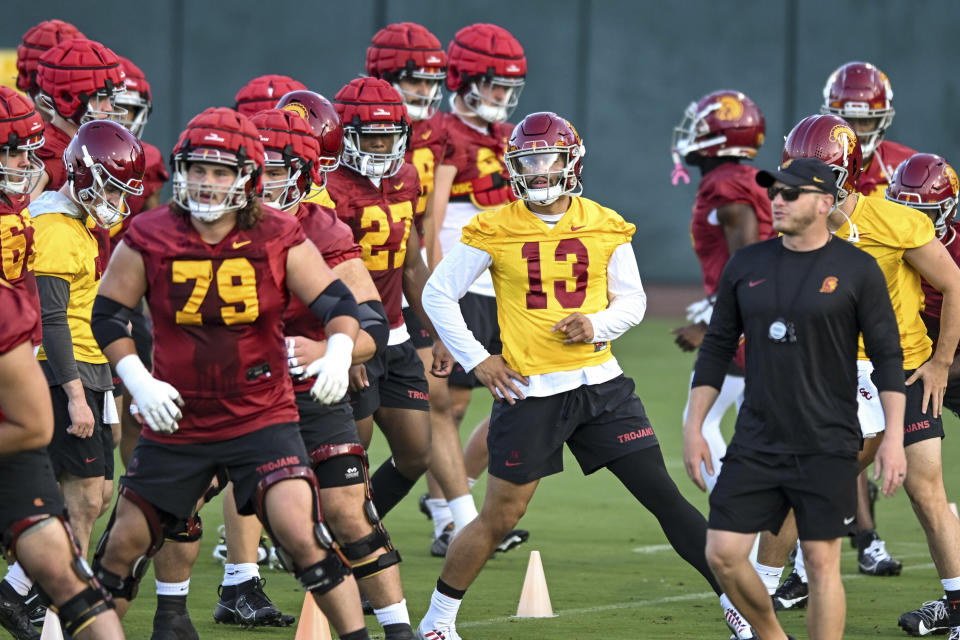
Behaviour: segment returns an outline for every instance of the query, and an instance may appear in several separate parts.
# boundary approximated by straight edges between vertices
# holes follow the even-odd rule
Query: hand
[[[701,470],[701,463],[705,466],[707,473],[712,476],[714,472],[712,465],[712,455],[708,444],[699,428],[689,430],[684,428],[683,460],[686,472],[695,485],[703,491],[707,489]]]
[[[354,392],[360,391],[370,386],[367,375],[365,364],[358,364],[351,367],[348,374],[349,378],[349,391]]]
[[[83,396],[76,399],[68,399],[68,413],[70,420],[70,424],[67,428],[66,432],[79,438],[88,438],[94,434],[95,419],[92,411],[87,404]]]
[[[514,383],[516,381],[524,385],[529,385],[529,379],[508,367],[502,356],[494,355],[489,357],[477,365],[473,371],[477,378],[491,393],[496,401],[500,402],[505,399],[510,405],[516,404],[513,395],[522,400],[524,396]]]
[[[179,407],[185,406],[183,400],[178,391],[168,383],[156,379],[147,371],[139,357],[132,354],[124,357],[117,363],[116,370],[133,398],[141,418],[152,430],[163,433],[172,433],[178,430],[178,421],[183,417]]]
[[[907,463],[902,442],[895,442],[891,439],[884,438],[878,449],[874,459],[874,470],[873,479],[877,482],[882,476],[881,491],[886,496],[890,498],[904,482],[907,470]]]
[[[949,365],[945,365],[931,359],[921,365],[906,381],[906,385],[910,387],[917,379],[923,380],[924,390],[921,412],[926,413],[929,404],[933,418],[939,417],[942,411],[943,398],[948,384]]]
[[[328,337],[326,350],[324,356],[310,363],[305,372],[306,377],[317,377],[310,392],[312,397],[321,404],[330,405],[342,400],[346,393],[349,382],[349,372],[352,362],[353,340],[347,335],[343,333],[336,333]]]
[[[571,344],[577,342],[593,343],[594,337],[594,333],[591,321],[582,313],[576,312],[569,315],[554,325],[551,330],[553,332],[561,331],[567,336],[563,344]]]
[[[672,334],[676,336],[675,342],[683,351],[688,352],[695,351],[701,345],[707,329],[706,325],[699,322],[670,330]]]
[[[434,377],[443,378],[448,377],[452,371],[454,361],[452,356],[441,340],[436,339],[433,344],[432,351],[433,359],[431,373]]]
[[[285,342],[287,350],[287,362],[290,375],[295,379],[302,378],[307,365],[323,357],[326,350],[326,341],[315,341],[302,336],[285,337]]]

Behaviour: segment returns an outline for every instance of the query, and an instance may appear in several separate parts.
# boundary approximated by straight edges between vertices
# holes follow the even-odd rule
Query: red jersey
[[[159,435],[145,427],[144,438],[182,443],[218,441],[233,438],[269,425],[300,420],[285,357],[282,316],[290,297],[284,281],[288,249],[305,241],[304,233],[295,217],[264,206],[262,220],[251,230],[234,229],[215,246],[205,243],[185,216],[173,214],[166,205],[136,216],[123,242],[142,255],[148,284],[146,297],[152,316],[154,344],[154,376],[173,385],[186,401],[179,430],[171,435]]]
[[[380,294],[391,328],[397,328],[403,324],[401,304],[403,282],[402,278],[407,244],[420,192],[418,173],[412,165],[404,163],[396,175],[383,181],[378,189],[369,179],[344,166],[328,174],[326,191],[336,210],[336,216],[351,228],[355,242],[361,247],[362,258]]]
[[[894,142],[883,140],[878,145],[868,166],[858,179],[857,186],[857,192],[864,195],[873,196],[884,198],[886,188],[900,163],[917,153],[908,147]]]
[[[15,287],[0,278],[0,309],[3,309],[4,317],[0,325],[0,355],[7,353],[24,342],[31,340],[34,345],[38,344],[35,338],[36,333],[41,323],[40,319],[39,302],[35,302],[23,294],[22,287]],[[0,421],[6,420],[5,415],[0,408]],[[36,299],[35,292],[32,298]]]
[[[410,143],[405,155],[405,161],[416,168],[420,182],[420,195],[415,213],[418,231],[422,238],[422,231],[420,220],[425,211],[427,198],[434,189],[435,168],[443,159],[446,141],[446,136],[442,114],[438,112],[428,120],[413,121]]]
[[[756,184],[755,177],[758,169],[750,165],[731,162],[722,164],[705,174],[699,185],[694,205],[691,226],[691,238],[694,250],[701,264],[704,290],[708,297],[716,293],[721,273],[730,256],[722,224],[717,218],[716,209],[733,204],[744,204],[754,209],[758,226],[758,240],[765,240],[773,236],[771,203],[765,189]]]
[[[47,122],[44,131],[44,145],[35,153],[44,162],[46,174],[50,177],[44,188],[45,191],[57,191],[66,183],[66,169],[63,162],[63,154],[73,138],[57,127]]]
[[[328,266],[333,267],[350,259],[361,258],[362,248],[354,242],[352,229],[339,220],[333,210],[314,203],[301,203],[296,215],[307,237],[317,246]],[[316,341],[326,340],[326,336],[323,325],[312,311],[296,297],[292,297],[283,315],[284,323],[284,334],[288,336],[303,336]],[[293,383],[296,391],[309,391],[313,383],[313,378]]]
[[[2,280],[11,285],[12,294],[22,298],[17,307],[32,307],[35,311],[34,317],[36,321],[31,336],[34,345],[40,345],[42,336],[42,329],[40,321],[40,306],[35,278],[32,267],[34,252],[34,230],[27,207],[29,196],[7,193],[0,197],[0,266],[2,266]],[[4,310],[4,317],[14,319],[13,311],[1,306]]]
[[[454,165],[458,169],[451,189],[450,200],[469,200],[479,209],[496,208],[516,199],[509,184],[509,176],[503,159],[514,125],[510,123],[491,123],[489,133],[482,133],[468,125],[454,113],[442,112],[447,141],[442,164]]]
[[[939,321],[942,305],[942,294],[924,279],[921,279],[921,286],[924,296],[924,306],[922,312],[925,321],[929,319],[935,319],[936,334],[939,330]],[[955,222],[947,230],[942,241],[955,263],[960,267],[960,226]]]

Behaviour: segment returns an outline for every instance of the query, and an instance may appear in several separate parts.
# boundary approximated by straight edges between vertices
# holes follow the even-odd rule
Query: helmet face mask
[[[0,185],[0,191],[23,195],[30,194],[38,184],[44,172],[44,164],[34,152],[44,145],[43,135],[39,135],[14,147],[7,145],[0,147]],[[25,158],[28,166],[21,168],[16,166],[21,158]],[[16,153],[10,154],[14,148]]]
[[[115,98],[114,103],[118,108],[122,108],[125,112],[122,120],[117,120],[126,128],[138,137],[142,136],[144,128],[147,123],[151,105],[150,101],[143,97],[139,92],[131,90],[126,90],[120,94]]]
[[[100,120],[109,120],[124,125],[130,116],[128,110],[121,106],[117,99],[124,91],[123,87],[117,87],[112,91],[100,90],[87,101],[86,108],[80,119],[80,124]],[[104,109],[104,102],[109,106],[109,110]]]
[[[248,201],[246,187],[251,178],[252,169],[248,167],[242,172],[237,171],[238,159],[236,155],[217,150],[201,149],[193,149],[183,158],[177,157],[174,162],[173,192],[175,202],[182,208],[188,211],[192,217],[202,222],[211,223],[220,219],[224,214],[244,208]]]
[[[738,91],[722,90],[709,94],[687,106],[680,124],[674,128],[671,147],[675,163],[682,159],[689,160],[690,154],[711,157],[735,157],[753,159],[764,140],[765,130],[765,119],[756,104],[744,94]]]
[[[423,67],[410,72],[402,72],[392,85],[402,96],[411,120],[416,121],[429,119],[435,114],[442,99],[442,86],[446,76],[445,69],[432,69]]]
[[[407,109],[401,96],[387,80],[371,77],[353,79],[335,95],[335,108],[343,124],[344,144],[341,160],[344,166],[361,175],[375,180],[392,177],[398,173],[402,167],[411,129],[407,116]]]
[[[344,147],[342,161],[345,166],[366,177],[379,179],[391,177],[397,173],[402,165],[407,144],[407,126],[389,123],[368,123],[360,126],[359,130],[353,125],[344,126]],[[387,137],[386,151],[368,151],[374,138]]]
[[[935,154],[917,153],[901,163],[897,168],[884,194],[886,199],[922,211],[932,220],[938,238],[944,238],[955,217],[960,193],[960,181],[955,170],[941,157]]]
[[[122,222],[129,214],[129,209],[125,203],[128,195],[138,196],[143,194],[143,186],[140,180],[131,179],[128,184],[114,178],[101,163],[94,163],[89,167],[93,177],[93,183],[88,187],[77,190],[72,180],[70,186],[72,197],[95,221],[101,228],[110,228]]]
[[[269,206],[285,211],[299,204],[306,194],[300,189],[299,185],[304,173],[300,167],[300,159],[295,159],[291,162],[286,162],[281,157],[278,161],[275,157],[281,155],[268,151],[262,180],[263,186],[262,201]]]
[[[551,112],[539,112],[527,116],[515,128],[504,156],[513,192],[518,199],[540,205],[550,205],[564,195],[579,196],[583,190],[580,175],[585,148],[577,133],[569,122]]]
[[[887,76],[872,64],[860,62],[852,62],[842,65],[829,76],[822,92],[823,100],[820,112],[824,114],[835,115],[845,119],[853,126],[859,139],[864,159],[869,160],[882,139],[886,130],[891,125],[895,112],[892,104],[893,92]]]
[[[464,104],[474,115],[490,123],[505,121],[511,116],[517,105],[525,82],[525,78],[494,76],[490,78],[479,77],[468,83],[466,91],[460,94]]]

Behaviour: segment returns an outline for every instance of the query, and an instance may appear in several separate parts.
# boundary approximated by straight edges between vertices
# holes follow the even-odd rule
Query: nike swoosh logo
[[[249,240],[245,240],[247,241],[233,242],[232,247],[235,249],[237,249],[251,243],[253,241]]]
[[[86,463],[88,464],[93,462],[98,459],[96,458],[98,457],[95,457],[91,458],[85,458]]]
[[[432,135],[432,130],[429,130],[422,134],[421,135],[421,139],[426,140]]]
[[[845,518],[843,519],[843,523],[845,526],[853,523],[855,519],[855,515],[854,517]]]
[[[577,231],[581,229],[585,228],[585,224],[584,226],[571,226],[570,229],[572,231]]]
[[[523,464],[523,462],[512,462],[508,461],[504,464],[508,467],[510,467],[519,466]]]
[[[751,288],[761,284],[767,280],[765,279],[761,279],[755,281],[751,280],[748,284]]]
[[[393,186],[395,187],[392,187],[396,190],[400,190],[403,186],[403,183],[402,182],[399,184]]]

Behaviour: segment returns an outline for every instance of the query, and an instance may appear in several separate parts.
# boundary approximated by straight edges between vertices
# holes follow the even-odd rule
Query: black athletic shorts
[[[476,338],[490,354],[501,354],[503,350],[498,319],[496,298],[491,296],[484,296],[468,292],[459,302],[462,314],[467,326]],[[483,386],[476,378],[473,372],[467,373],[459,363],[455,363],[447,383],[452,386],[475,388]]]
[[[611,380],[597,385],[584,385],[572,390],[545,397],[528,397],[513,404],[494,402],[487,441],[489,451],[488,470],[491,475],[518,484],[527,483],[563,470],[563,443],[567,443],[586,475],[629,453],[659,445],[640,399],[634,394],[634,381],[622,375]]]
[[[943,438],[945,434],[942,419],[942,415],[936,418],[932,417],[932,402],[928,404],[927,413],[921,411],[923,399],[923,382],[919,380],[906,387],[906,398],[904,428],[904,447],[924,440],[934,438]],[[909,378],[916,370],[905,370],[905,377]]]
[[[54,419],[54,431],[52,439],[47,448],[56,478],[64,471],[81,478],[102,477],[113,479],[113,447],[112,434],[109,427],[105,427],[102,421],[102,412],[104,405],[104,392],[100,392],[84,389],[86,401],[94,417],[94,431],[90,437],[81,438],[66,432],[71,423],[68,408],[68,397],[60,385],[50,386]]]
[[[960,419],[960,379],[956,379],[950,381],[946,390],[943,403],[943,406],[949,409]]]
[[[381,406],[385,407],[425,411],[429,411],[429,395],[423,362],[419,357],[412,342],[408,340],[398,345],[388,346],[384,351],[365,363],[369,387],[357,392],[351,392],[349,398],[355,420],[360,420],[371,415]]]
[[[411,341],[416,349],[429,348],[433,347],[433,340],[415,312],[411,307],[404,307],[402,311],[404,322],[407,328]]]
[[[733,447],[726,452],[717,482],[709,497],[710,510],[708,524],[711,529],[747,533],[768,530],[777,534],[790,508],[795,510],[800,540],[828,540],[845,536],[853,530],[857,505],[856,481],[859,471],[856,455],[805,454],[801,455],[767,453]]]
[[[233,439],[216,442],[189,444],[172,444],[139,438],[126,472],[120,481],[158,509],[182,520],[193,514],[198,500],[205,492],[219,470],[225,470],[229,478],[234,484],[234,496],[239,513],[246,515],[253,514],[256,488],[261,479],[279,469],[298,466],[311,467],[297,423],[280,423],[260,429]]]
[[[25,518],[41,514],[60,515],[64,514],[65,509],[50,460],[45,449],[36,449],[0,457],[0,534],[4,533],[17,522]]]
[[[296,393],[297,406],[300,414],[300,432],[308,452],[320,445],[330,444],[359,443],[359,437],[350,404],[345,400],[332,405],[323,405],[313,400],[308,391]]]

